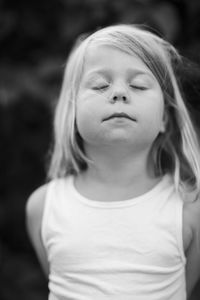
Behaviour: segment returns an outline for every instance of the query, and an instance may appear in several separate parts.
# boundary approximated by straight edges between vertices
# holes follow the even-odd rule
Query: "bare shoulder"
[[[31,194],[27,201],[26,206],[26,215],[28,219],[28,220],[33,219],[34,219],[38,220],[42,218],[44,206],[46,195],[47,188],[48,184],[46,184],[40,187]]]
[[[184,246],[185,250],[187,250],[191,243],[193,238],[194,238],[195,232],[199,231],[200,229],[200,199],[198,199],[192,202],[190,201],[185,201],[183,208],[183,236]]]
[[[185,224],[190,227],[192,231],[196,231],[196,229],[200,229],[200,198],[198,198],[198,199],[192,202],[190,202],[184,203],[183,213],[184,219]]]
[[[44,206],[46,197],[47,188],[48,184],[45,184],[33,192],[28,199],[26,205],[26,221],[27,231],[29,235],[30,241],[31,241],[40,262],[46,275],[48,275],[48,266],[46,253],[41,237],[41,227],[43,215]]]
[[[193,289],[200,277],[200,242],[199,238],[200,230],[200,199],[195,200],[197,201],[189,202],[184,204],[183,217],[183,239],[186,257],[187,262],[186,267],[186,282],[188,298],[191,294]]]

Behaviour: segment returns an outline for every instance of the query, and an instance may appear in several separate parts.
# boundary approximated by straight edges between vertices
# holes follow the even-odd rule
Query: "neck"
[[[92,149],[94,148],[87,149],[87,156],[94,162],[89,164],[87,171],[84,174],[85,178],[93,181],[97,181],[103,183],[107,185],[114,185],[118,184],[122,186],[127,186],[130,184],[143,182],[143,184],[150,179],[152,180],[152,174],[150,174],[150,171],[148,159],[148,151],[141,151],[138,153],[134,153],[133,149],[123,149],[123,147],[115,147],[112,149]]]
[[[133,198],[143,194],[149,190],[158,183],[160,179],[155,177],[150,173],[148,163],[148,152],[142,151],[138,153],[133,153],[133,149],[130,151],[118,147],[111,150],[105,149],[90,149],[86,152],[87,156],[94,162],[89,164],[88,169],[77,176],[75,183],[75,185],[78,191],[87,198],[102,201],[115,201]]]

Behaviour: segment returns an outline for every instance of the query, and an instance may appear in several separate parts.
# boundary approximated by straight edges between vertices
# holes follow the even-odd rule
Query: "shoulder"
[[[49,270],[47,258],[45,249],[42,241],[41,234],[41,227],[43,215],[44,206],[46,197],[46,195],[48,184],[46,184],[40,187],[31,194],[27,201],[26,208],[26,225],[28,234],[40,262],[45,274],[48,275]]]
[[[192,230],[196,230],[195,229],[200,227],[200,198],[199,198],[194,201],[190,202],[185,202],[183,207],[183,211],[185,222],[190,226]]]
[[[187,264],[186,267],[186,277],[187,289],[188,295],[190,295],[200,276],[200,242],[199,238],[200,230],[200,198],[196,200],[196,201],[188,203],[184,203],[183,218],[183,240],[185,241],[186,245],[185,249],[186,251]]]
[[[32,242],[34,247],[37,247],[38,242],[40,245],[41,241],[40,233],[42,221],[45,202],[48,185],[49,184],[45,184],[34,191],[29,197],[26,204],[26,225],[29,236]]]
[[[190,202],[191,201],[186,201],[184,202],[183,211],[183,237],[185,241],[185,250],[187,250],[190,246],[196,237],[197,236],[196,233],[199,232],[200,232],[200,198],[197,199],[197,200]]]
[[[61,189],[63,188],[65,182],[65,178],[57,178],[41,186],[32,193],[29,197],[26,204],[26,214],[27,226],[31,223],[34,227],[35,222],[37,226],[41,225],[41,223],[43,216],[43,212],[45,208],[45,204],[48,191],[53,191],[56,193]],[[51,190],[51,187],[53,187],[53,190]],[[31,226],[30,231],[32,227],[33,226]]]
[[[26,204],[26,212],[27,220],[29,221],[33,221],[35,220],[36,222],[40,220],[42,218],[44,206],[46,195],[48,184],[45,184],[34,191],[29,197]]]

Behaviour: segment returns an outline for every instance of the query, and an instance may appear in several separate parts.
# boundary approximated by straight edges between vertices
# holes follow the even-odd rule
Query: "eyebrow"
[[[145,71],[138,69],[128,68],[127,71],[128,77],[133,75],[135,77],[139,75],[144,75],[149,77],[154,78],[153,73],[152,75],[151,71]],[[98,69],[90,71],[87,75],[87,77],[91,77],[97,75],[106,75],[108,76],[112,71],[112,70],[107,68],[99,69],[98,67]]]

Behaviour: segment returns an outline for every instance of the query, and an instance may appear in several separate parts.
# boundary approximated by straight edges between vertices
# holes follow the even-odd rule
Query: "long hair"
[[[155,176],[159,176],[169,173],[173,176],[176,189],[183,193],[188,191],[200,193],[200,150],[198,140],[187,108],[182,95],[176,76],[175,68],[182,63],[182,59],[177,50],[169,43],[160,37],[149,31],[139,26],[122,24],[111,26],[101,29],[88,36],[82,41],[76,44],[70,54],[66,65],[64,77],[60,95],[55,114],[54,131],[55,141],[49,171],[49,178],[65,177],[69,174],[77,174],[87,168],[89,161],[84,150],[84,143],[78,132],[76,125],[76,99],[84,69],[84,65],[88,50],[91,44],[111,46],[130,55],[136,55],[151,71],[157,80],[163,92],[165,109],[164,116],[166,128],[165,133],[160,133],[154,142],[150,154],[150,158],[153,162]]]

